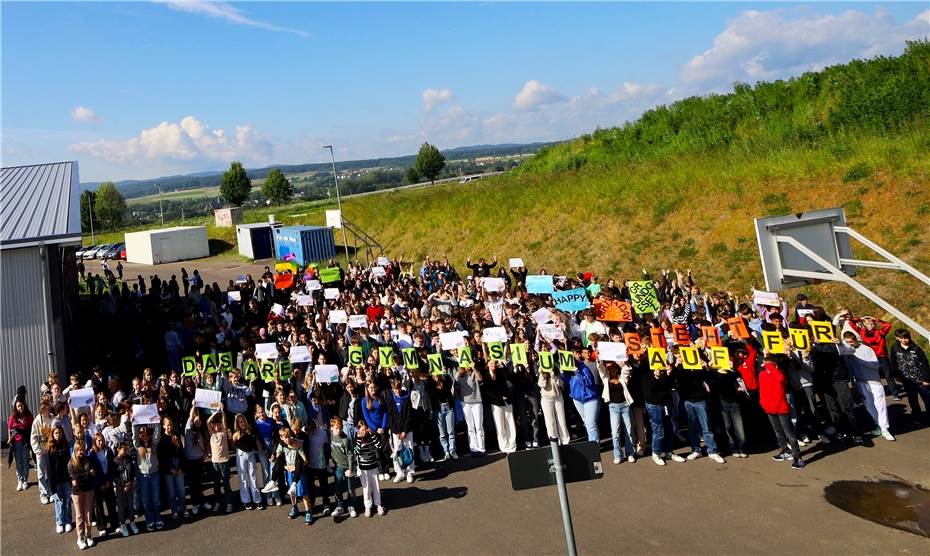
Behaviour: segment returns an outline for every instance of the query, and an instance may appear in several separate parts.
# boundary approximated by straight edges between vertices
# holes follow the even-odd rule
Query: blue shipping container
[[[324,261],[335,256],[335,245],[331,228],[304,226],[288,226],[274,229],[274,236],[276,259],[292,261],[301,266],[305,266],[312,262]]]

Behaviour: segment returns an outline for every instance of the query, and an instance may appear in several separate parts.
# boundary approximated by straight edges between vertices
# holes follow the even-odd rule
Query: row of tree
[[[126,219],[127,207],[125,200],[111,180],[100,184],[96,191],[90,190],[83,191],[80,198],[81,220],[82,231],[99,230],[115,230],[120,228]]]

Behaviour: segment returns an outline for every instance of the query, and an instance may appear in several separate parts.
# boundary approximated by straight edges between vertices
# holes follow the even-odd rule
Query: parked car
[[[118,257],[122,260],[126,260],[126,249],[127,248],[123,247],[120,252],[120,257]]]
[[[119,258],[120,253],[124,248],[124,243],[115,243],[98,255],[100,258],[115,259]]]
[[[86,249],[82,254],[82,259],[91,259],[95,257],[95,254],[100,248],[104,246],[104,244],[97,244]]]
[[[102,258],[102,253],[111,247],[114,244],[102,244],[96,249],[85,253],[84,258],[92,258],[90,259]]]
[[[75,252],[75,258],[84,258],[85,253],[89,252],[89,251],[97,249],[100,245],[91,245],[87,246],[83,246]]]

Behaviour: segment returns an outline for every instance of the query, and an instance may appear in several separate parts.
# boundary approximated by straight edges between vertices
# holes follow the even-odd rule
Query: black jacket
[[[344,421],[348,421],[348,414],[351,398],[344,388],[341,392],[338,404],[338,416]],[[356,392],[356,400],[353,413],[352,421],[356,424],[363,419],[362,409],[362,405],[364,402],[364,397],[357,387]]]
[[[405,396],[401,405],[401,409],[398,411],[393,392],[387,392],[384,397],[388,412],[388,425],[392,433],[397,434],[403,432],[408,433],[412,431],[412,426],[413,422],[412,415],[412,407],[409,396]]]
[[[912,342],[906,349],[896,342],[890,349],[890,362],[896,374],[906,380],[913,382],[930,382],[930,366],[926,355],[921,348]]]
[[[68,470],[68,465],[70,458],[69,450],[67,444],[63,443],[61,447],[48,452],[48,469],[47,474],[50,485],[55,485],[64,482],[70,482],[70,476]]]

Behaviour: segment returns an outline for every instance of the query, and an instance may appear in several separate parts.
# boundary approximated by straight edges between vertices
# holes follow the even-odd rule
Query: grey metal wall
[[[0,250],[0,367],[0,410],[4,417],[9,414],[11,401],[19,385],[26,385],[28,392],[28,403],[34,414],[37,409],[38,387],[46,379],[50,368],[48,314],[46,299],[50,299],[50,292],[46,290],[44,278],[49,268],[41,256],[39,247]],[[52,352],[56,351],[57,342],[54,336],[51,340]],[[2,439],[6,441],[8,432],[5,425],[2,429]]]

